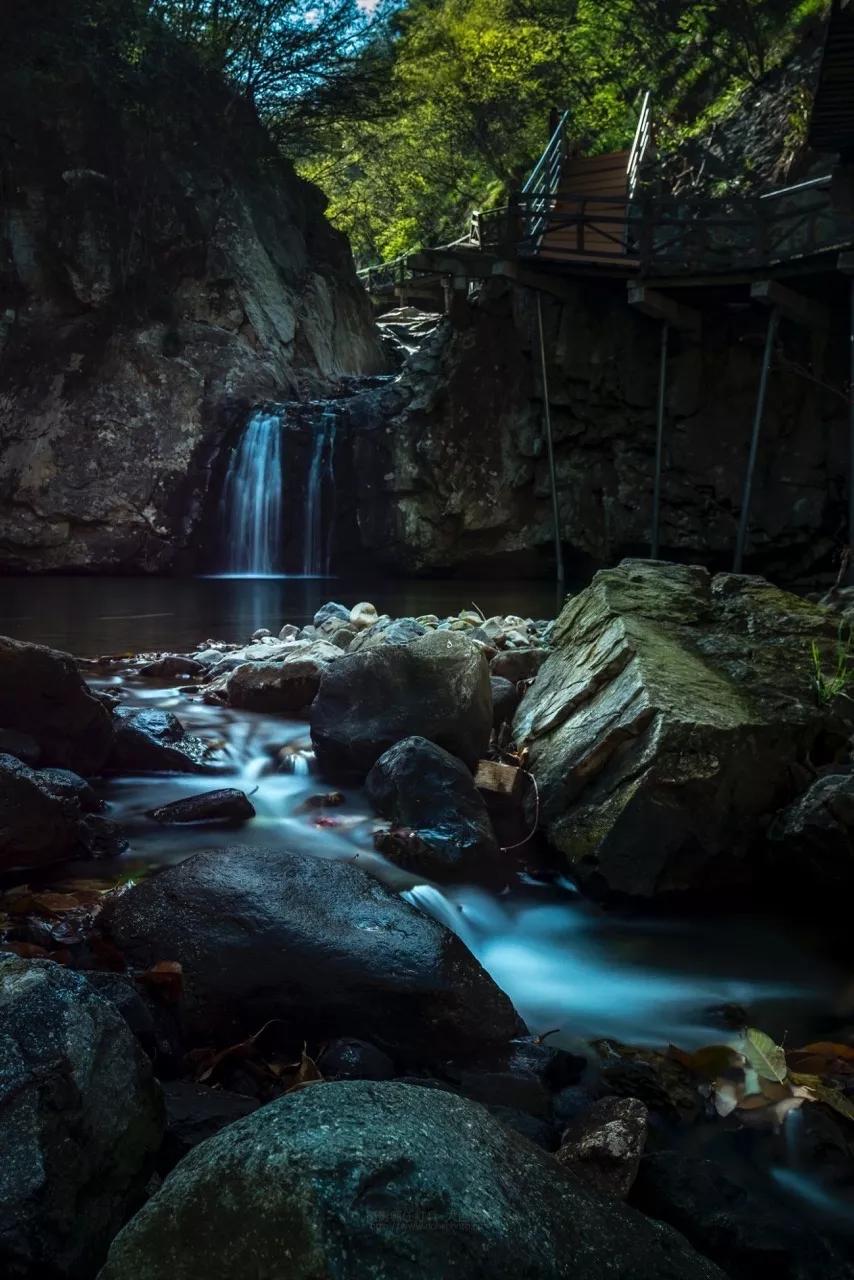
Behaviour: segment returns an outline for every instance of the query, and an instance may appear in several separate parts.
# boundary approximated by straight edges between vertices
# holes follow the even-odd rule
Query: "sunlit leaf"
[[[748,1028],[744,1034],[744,1053],[750,1064],[761,1078],[782,1083],[788,1074],[788,1068],[784,1049],[776,1044],[767,1034],[756,1028]]]

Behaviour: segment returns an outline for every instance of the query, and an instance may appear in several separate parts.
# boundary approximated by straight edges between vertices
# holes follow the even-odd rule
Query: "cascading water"
[[[308,480],[304,532],[303,575],[308,576],[329,576],[331,527],[324,537],[323,504],[324,481],[328,481],[328,491],[331,496],[334,479],[334,459],[335,433],[337,418],[332,410],[324,410],[315,431]]]
[[[250,576],[272,576],[281,570],[281,543],[283,506],[282,415],[259,409],[252,416],[231,460],[223,492],[223,511],[227,542],[227,569],[232,574]]]

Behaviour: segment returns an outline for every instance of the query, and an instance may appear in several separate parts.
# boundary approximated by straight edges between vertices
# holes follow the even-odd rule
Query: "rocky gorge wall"
[[[370,554],[391,569],[424,572],[549,572],[552,529],[534,294],[495,279],[474,300],[459,299],[454,314],[411,360],[402,378],[361,413],[354,447],[361,537]],[[626,305],[625,284],[577,280],[562,299],[542,295],[562,535],[572,570],[648,551],[651,518],[660,325]],[[746,285],[742,295],[704,293],[702,338],[670,332],[661,535],[662,555],[728,568],[735,541],[767,312],[748,302]],[[782,321],[771,378],[754,491],[748,566],[790,581],[828,562],[845,538],[846,438],[845,299],[827,288],[822,295],[834,311],[830,332],[813,336]]]
[[[344,374],[377,372],[385,365],[366,299],[357,283],[348,244],[324,219],[324,198],[275,153],[253,111],[167,39],[129,55],[108,24],[87,23],[85,4],[69,15],[33,6],[0,41],[0,493],[0,566],[11,571],[161,571],[192,566],[190,544],[209,482],[209,467],[224,436],[258,401],[323,394]]]

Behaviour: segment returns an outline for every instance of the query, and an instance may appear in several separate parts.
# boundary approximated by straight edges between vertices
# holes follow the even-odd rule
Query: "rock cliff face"
[[[342,374],[379,371],[385,364],[346,243],[324,220],[322,196],[276,155],[253,113],[164,37],[132,57],[108,23],[87,23],[85,14],[47,16],[35,5],[0,42],[0,516],[0,566],[15,570],[162,570],[180,566],[207,486],[207,470],[223,432],[259,400],[321,393]]]
[[[399,570],[548,570],[551,518],[533,294],[496,279],[473,302],[460,301],[455,317],[413,360],[401,383],[384,394],[388,417],[372,430],[361,430],[355,448],[360,487],[359,522],[365,544],[380,561]],[[577,280],[562,300],[544,297],[543,307],[562,534],[571,559],[609,563],[622,554],[646,553],[650,537],[660,326],[627,306],[624,283]],[[744,293],[704,299],[702,340],[671,333],[661,536],[662,554],[728,566],[734,545],[767,313],[749,303]],[[844,528],[845,450],[845,309],[842,295],[830,334],[813,338],[783,321],[770,386],[753,499],[749,564],[789,581],[827,559]]]

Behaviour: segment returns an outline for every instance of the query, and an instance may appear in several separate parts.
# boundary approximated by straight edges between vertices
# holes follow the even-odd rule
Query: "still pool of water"
[[[258,626],[275,632],[288,621],[301,625],[311,621],[318,607],[332,598],[350,604],[370,599],[380,611],[400,616],[436,613],[443,616],[476,605],[488,616],[500,612],[554,618],[559,603],[553,583],[542,581],[393,580],[292,577],[220,578],[24,577],[0,579],[0,633],[64,649],[80,656],[168,649],[186,650],[205,638],[244,642]]]

